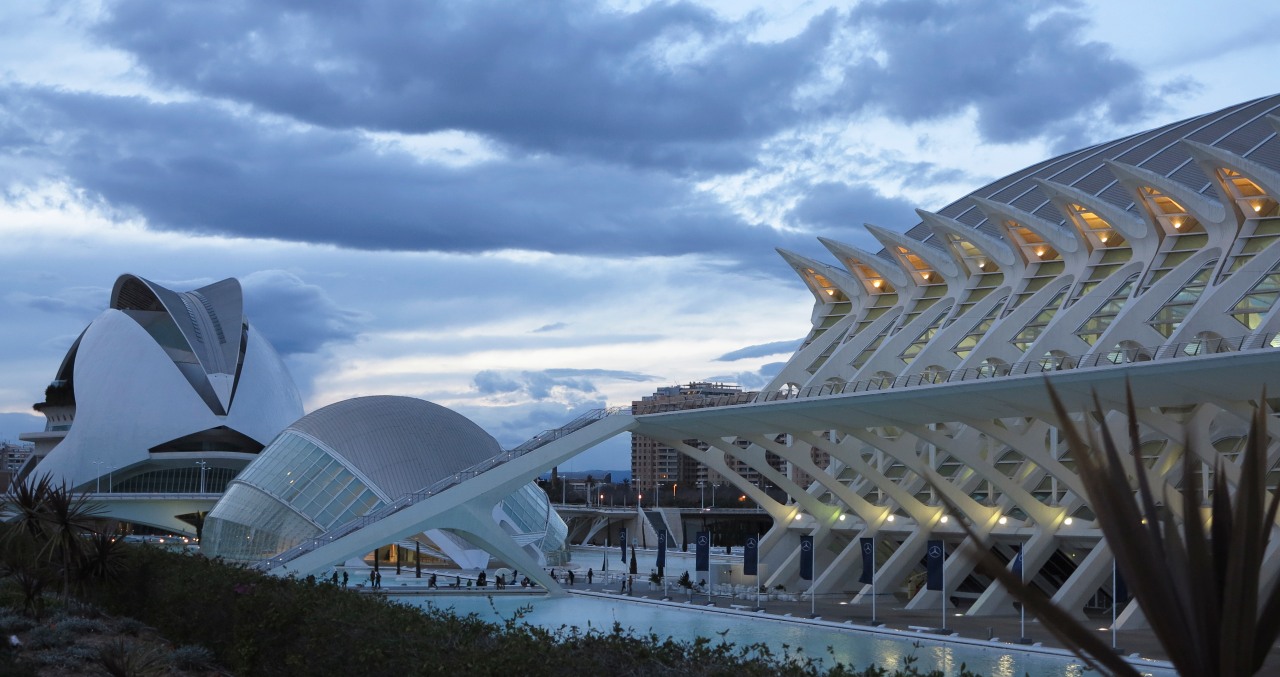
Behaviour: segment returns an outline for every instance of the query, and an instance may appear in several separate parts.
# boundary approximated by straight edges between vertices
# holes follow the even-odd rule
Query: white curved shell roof
[[[440,405],[414,398],[397,396],[368,396],[343,401],[322,408],[293,423],[288,428],[308,435],[323,443],[361,472],[389,497],[420,489],[447,475],[457,472],[499,453],[501,448],[497,441],[476,424],[465,417]]]
[[[172,440],[203,431],[225,427],[267,445],[282,428],[303,414],[300,396],[281,358],[261,334],[253,329],[238,312],[239,304],[218,299],[219,305],[234,307],[224,320],[228,341],[242,350],[233,398],[221,400],[229,408],[224,412],[214,411],[220,400],[212,400],[196,386],[204,384],[184,372],[172,346],[164,346],[126,309],[108,308],[89,325],[67,358],[74,364],[75,421],[65,437],[39,464],[37,473],[48,473],[75,486],[106,473],[109,466],[118,471],[151,458],[150,450]],[[218,288],[238,296],[238,285],[222,285]],[[185,314],[174,323],[190,322]],[[163,289],[149,282],[149,289]],[[163,309],[149,312],[168,313]]]

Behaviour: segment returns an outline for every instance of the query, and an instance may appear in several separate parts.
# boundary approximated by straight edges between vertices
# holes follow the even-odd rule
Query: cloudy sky
[[[182,290],[232,276],[243,281],[249,318],[286,357],[310,410],[358,394],[401,394],[424,398],[464,412],[509,446],[595,407],[625,404],[664,385],[714,378],[759,388],[807,331],[811,298],[773,248],[781,247],[826,260],[818,235],[877,250],[860,223],[905,230],[917,222],[912,208],[937,209],[994,179],[1061,152],[1277,92],[1280,8],[1263,0],[1232,3],[1227,11],[1202,2],[737,1],[502,2],[231,0],[216,3],[151,0],[36,2],[0,3],[0,440],[43,427],[32,410],[77,332],[106,307],[114,278],[127,271]],[[629,468],[624,438],[572,461],[570,468]]]

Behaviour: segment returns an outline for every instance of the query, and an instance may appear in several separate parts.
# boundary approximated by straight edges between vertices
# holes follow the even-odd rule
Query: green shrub
[[[170,656],[170,660],[174,667],[184,670],[199,671],[207,671],[213,668],[216,663],[216,659],[212,651],[200,645],[184,645],[175,649]]]
[[[99,648],[97,658],[104,669],[113,677],[156,677],[166,674],[169,670],[169,664],[166,655],[156,647],[118,639]]]
[[[77,635],[94,634],[104,634],[108,632],[108,624],[101,620],[94,618],[72,617],[62,617],[61,619],[55,620],[53,624],[60,629]]]
[[[6,636],[24,632],[35,626],[34,620],[11,609],[4,609],[0,614],[0,635]]]
[[[86,665],[96,661],[98,657],[98,651],[92,647],[81,645],[72,645],[49,649],[34,653],[31,657],[32,662],[45,668],[55,668],[61,671],[66,672],[82,669]]]
[[[66,647],[76,643],[76,634],[58,626],[40,625],[30,630],[26,637],[25,645],[28,650],[37,651]]]
[[[137,636],[142,632],[147,629],[146,625],[136,619],[128,617],[124,617],[114,620],[115,631],[119,633],[133,637]]]

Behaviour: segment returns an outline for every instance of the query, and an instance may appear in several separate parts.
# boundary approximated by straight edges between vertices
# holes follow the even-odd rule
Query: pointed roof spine
[[[850,262],[855,261],[867,266],[877,272],[896,289],[914,286],[915,282],[901,267],[884,258],[851,245],[825,238],[819,236],[818,240],[839,259],[849,272],[861,280],[862,276]]]
[[[1217,171],[1224,167],[1238,173],[1254,182],[1260,187],[1274,200],[1280,200],[1280,173],[1262,165],[1252,160],[1223,149],[1184,139],[1180,143],[1212,178],[1219,179]],[[1226,203],[1235,205],[1234,195],[1219,195]],[[1222,189],[1219,180],[1214,180],[1214,184],[1221,194]],[[1252,215],[1239,210],[1241,219]],[[1276,118],[1269,118],[1279,124]]]
[[[865,228],[882,243],[910,275],[914,277],[915,269],[909,264],[898,250],[899,246],[916,255],[950,283],[962,284],[967,278],[967,271],[962,271],[949,252],[933,245],[907,237],[899,233],[869,224],[864,224]]]
[[[821,275],[827,279],[829,283],[842,292],[849,299],[866,297],[867,293],[862,284],[844,271],[835,267],[781,248],[774,248],[802,279],[818,301],[828,303],[833,301],[830,295],[824,293],[824,288],[820,287],[813,278],[813,273]]]
[[[991,221],[995,222],[1011,241],[1018,241],[1009,231],[1005,221],[1013,221],[1028,229],[1042,238],[1066,259],[1076,262],[1083,262],[1088,253],[1087,242],[1075,228],[1066,228],[1007,204],[975,196],[970,198]]]
[[[1140,190],[1145,187],[1154,188],[1175,201],[1203,225],[1221,227],[1228,224],[1228,211],[1220,202],[1207,198],[1188,187],[1164,176],[1143,168],[1106,159],[1105,164],[1121,183],[1132,190],[1145,206],[1147,203]],[[1234,231],[1235,222],[1229,224]]]
[[[946,217],[920,209],[915,210],[926,225],[933,230],[951,234],[967,241],[976,247],[1002,267],[1010,268],[1022,264],[1013,243],[1001,238],[994,238],[982,231]]]
[[[1060,211],[1067,212],[1071,203],[1078,204],[1087,208],[1106,221],[1129,241],[1139,240],[1152,234],[1151,225],[1136,215],[1092,194],[1080,190],[1071,186],[1035,177],[1033,181],[1041,188]]]

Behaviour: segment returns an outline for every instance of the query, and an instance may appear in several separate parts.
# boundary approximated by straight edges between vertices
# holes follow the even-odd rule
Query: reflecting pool
[[[403,596],[396,600],[419,606],[435,605],[497,622],[513,617],[522,606],[533,607],[521,620],[546,629],[569,627],[610,631],[615,622],[642,635],[652,632],[686,641],[699,637],[741,645],[764,644],[778,656],[788,649],[822,661],[829,667],[833,660],[858,668],[873,664],[892,669],[904,667],[909,656],[915,656],[918,669],[942,671],[946,675],[958,675],[962,664],[979,674],[999,677],[1084,675],[1084,668],[1076,659],[1058,655],[1015,651],[1001,647],[975,646],[940,641],[926,634],[919,637],[875,633],[829,624],[817,624],[707,610],[693,605],[664,605],[580,595],[563,597],[471,594],[467,595]],[[1173,671],[1147,670],[1147,674],[1170,677]]]

